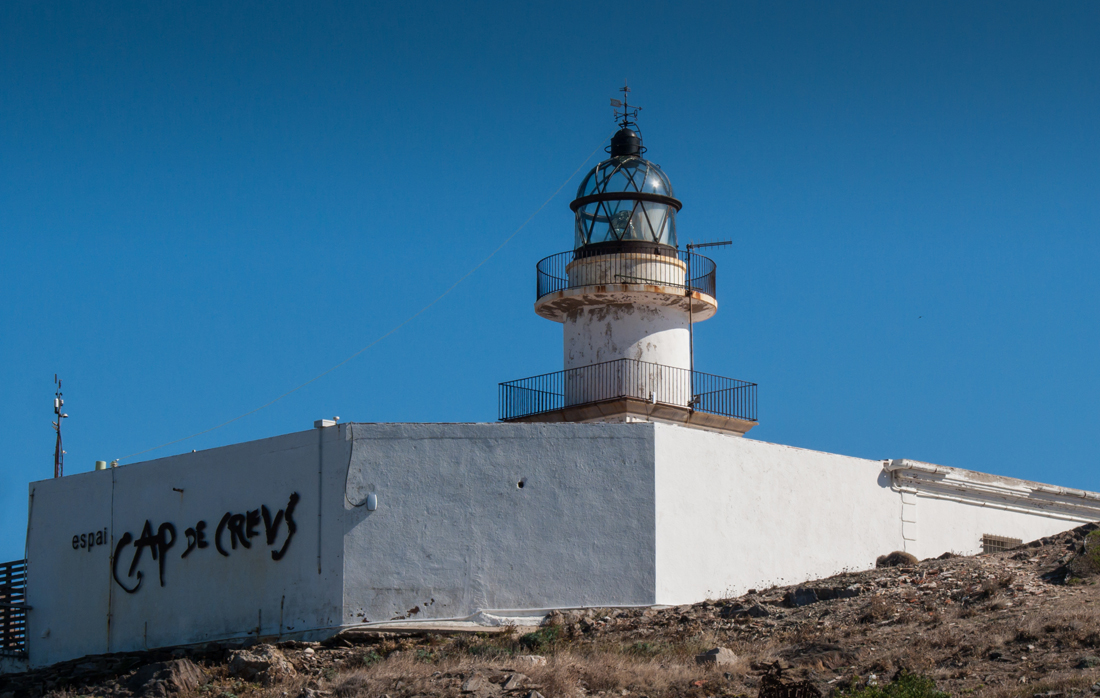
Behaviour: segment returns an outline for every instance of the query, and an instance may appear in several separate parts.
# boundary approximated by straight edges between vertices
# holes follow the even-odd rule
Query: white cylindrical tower
[[[675,217],[682,204],[674,198],[671,183],[659,166],[642,158],[644,151],[639,134],[625,125],[611,140],[610,158],[598,164],[583,181],[571,206],[575,214],[575,250],[550,257],[539,263],[539,296],[535,308],[540,316],[563,323],[564,404],[571,405],[608,399],[613,395],[688,407],[692,399],[692,325],[713,316],[718,306],[714,294],[714,265],[709,259],[677,249]]]
[[[620,130],[612,137],[608,157],[587,174],[570,206],[575,216],[575,248],[540,260],[537,266],[536,314],[563,324],[563,370],[500,383],[500,420],[547,422],[612,422],[657,421],[741,436],[756,425],[756,384],[695,371],[693,351],[694,326],[716,314],[715,263],[691,249],[681,250],[677,245],[676,216],[681,207],[663,170],[642,156],[645,152],[628,104],[613,99],[613,106],[622,107]]]

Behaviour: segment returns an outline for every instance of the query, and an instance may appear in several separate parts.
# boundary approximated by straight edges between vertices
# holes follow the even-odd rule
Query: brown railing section
[[[25,559],[0,564],[0,656],[23,657],[26,653],[26,617],[27,607],[25,603],[26,566]]]
[[[572,406],[628,398],[689,408],[695,411],[721,415],[756,422],[757,384],[674,367],[628,359],[619,359],[597,364],[501,383],[499,387],[499,421],[510,421]]]

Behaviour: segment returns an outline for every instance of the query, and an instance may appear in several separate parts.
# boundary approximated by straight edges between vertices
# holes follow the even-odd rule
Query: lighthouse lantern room
[[[675,219],[683,204],[675,198],[670,180],[659,165],[642,157],[646,152],[636,121],[638,108],[613,99],[620,127],[608,147],[610,157],[596,165],[584,178],[570,207],[575,215],[574,250],[549,256],[537,264],[537,315],[563,324],[563,371],[500,384],[500,419],[504,421],[620,422],[639,421],[669,422],[741,435],[756,425],[756,384],[694,371],[693,326],[716,315],[716,263],[690,249],[679,249]]]

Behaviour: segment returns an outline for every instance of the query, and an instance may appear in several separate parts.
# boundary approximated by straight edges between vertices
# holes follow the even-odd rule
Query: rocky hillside
[[[863,698],[939,696],[1067,696],[1100,693],[1100,531],[1089,525],[1002,553],[916,561],[899,554],[882,562],[896,565],[689,606],[642,610],[603,609],[551,614],[541,628],[505,628],[498,632],[454,635],[352,631],[323,644],[287,643],[240,648],[210,647],[89,658],[26,674],[0,678],[0,698],[28,696],[168,696],[216,698],[351,698],[357,696],[470,696],[477,698],[516,696],[753,696],[779,693]]]

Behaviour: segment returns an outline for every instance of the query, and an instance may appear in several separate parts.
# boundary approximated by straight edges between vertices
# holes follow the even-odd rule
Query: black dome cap
[[[611,139],[610,153],[612,157],[639,155],[643,152],[642,141],[639,134],[627,127],[623,127]]]

